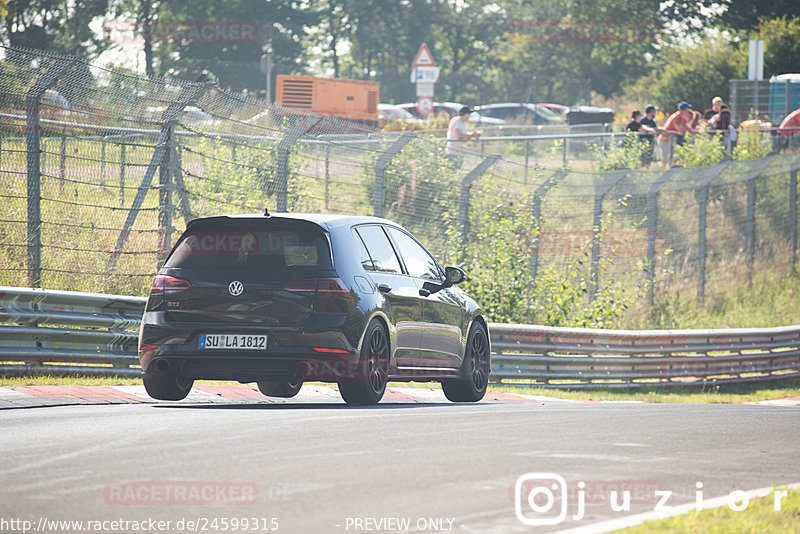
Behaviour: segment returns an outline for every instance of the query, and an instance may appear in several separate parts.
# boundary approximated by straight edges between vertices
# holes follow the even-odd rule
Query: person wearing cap
[[[678,110],[671,115],[669,117],[665,123],[658,138],[661,155],[662,165],[667,166],[670,162],[672,158],[672,149],[675,144],[682,144],[686,133],[691,133],[695,134],[699,131],[691,125],[695,117],[693,109],[691,105],[685,101],[681,101],[678,105]]]
[[[456,116],[452,117],[449,124],[447,136],[448,141],[447,146],[447,157],[453,160],[453,166],[456,168],[460,167],[462,161],[463,141],[451,141],[454,140],[465,140],[475,138],[480,136],[480,132],[474,131],[470,133],[467,129],[466,124],[472,111],[468,106],[463,106]]]

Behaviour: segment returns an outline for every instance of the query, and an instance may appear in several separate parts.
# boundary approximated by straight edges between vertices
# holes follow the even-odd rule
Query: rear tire
[[[184,399],[189,393],[193,385],[193,380],[182,376],[172,365],[168,365],[164,360],[151,363],[143,376],[143,383],[148,394],[153,398],[160,400],[176,401]]]
[[[266,396],[271,397],[291,398],[297,395],[301,388],[303,383],[302,379],[298,377],[291,377],[293,378],[274,381],[265,381],[257,382],[257,386],[260,392]]]
[[[469,334],[460,372],[462,378],[454,380],[448,380],[442,381],[442,388],[445,395],[451,402],[477,402],[483,398],[487,389],[491,358],[489,340],[485,327],[479,323],[474,323]]]
[[[340,394],[348,405],[373,405],[378,403],[384,394],[388,378],[388,369],[390,354],[390,344],[387,330],[381,321],[374,319],[368,325],[361,350],[357,373],[354,378],[339,380],[338,385]]]

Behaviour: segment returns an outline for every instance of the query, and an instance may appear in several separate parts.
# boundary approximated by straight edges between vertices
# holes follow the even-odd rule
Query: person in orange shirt
[[[667,166],[671,160],[673,148],[675,144],[682,144],[685,133],[698,133],[698,130],[691,125],[694,118],[694,113],[691,105],[684,101],[678,103],[678,110],[670,115],[661,129],[661,133],[658,138],[661,155],[662,165]]]

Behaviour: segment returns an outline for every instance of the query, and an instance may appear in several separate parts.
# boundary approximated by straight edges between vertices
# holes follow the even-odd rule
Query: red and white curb
[[[181,404],[299,404],[344,403],[335,387],[320,385],[305,385],[297,396],[289,399],[263,396],[254,384],[233,385],[196,384],[186,399],[176,402],[159,401],[149,397],[143,386],[22,386],[0,387],[0,409],[77,405],[132,404]],[[388,388],[381,403],[394,404],[449,403],[440,389],[412,388]],[[483,399],[483,403],[517,403],[550,401],[559,402],[574,402],[556,399],[489,391]]]

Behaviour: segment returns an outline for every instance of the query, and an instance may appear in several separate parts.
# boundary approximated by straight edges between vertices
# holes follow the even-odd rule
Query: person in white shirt
[[[480,136],[480,132],[474,131],[470,133],[467,129],[466,124],[472,111],[467,105],[460,109],[458,114],[451,119],[449,124],[447,136],[448,140],[472,139]],[[448,158],[452,159],[454,168],[460,167],[462,161],[463,141],[454,142],[450,141],[447,144],[447,154]]]

